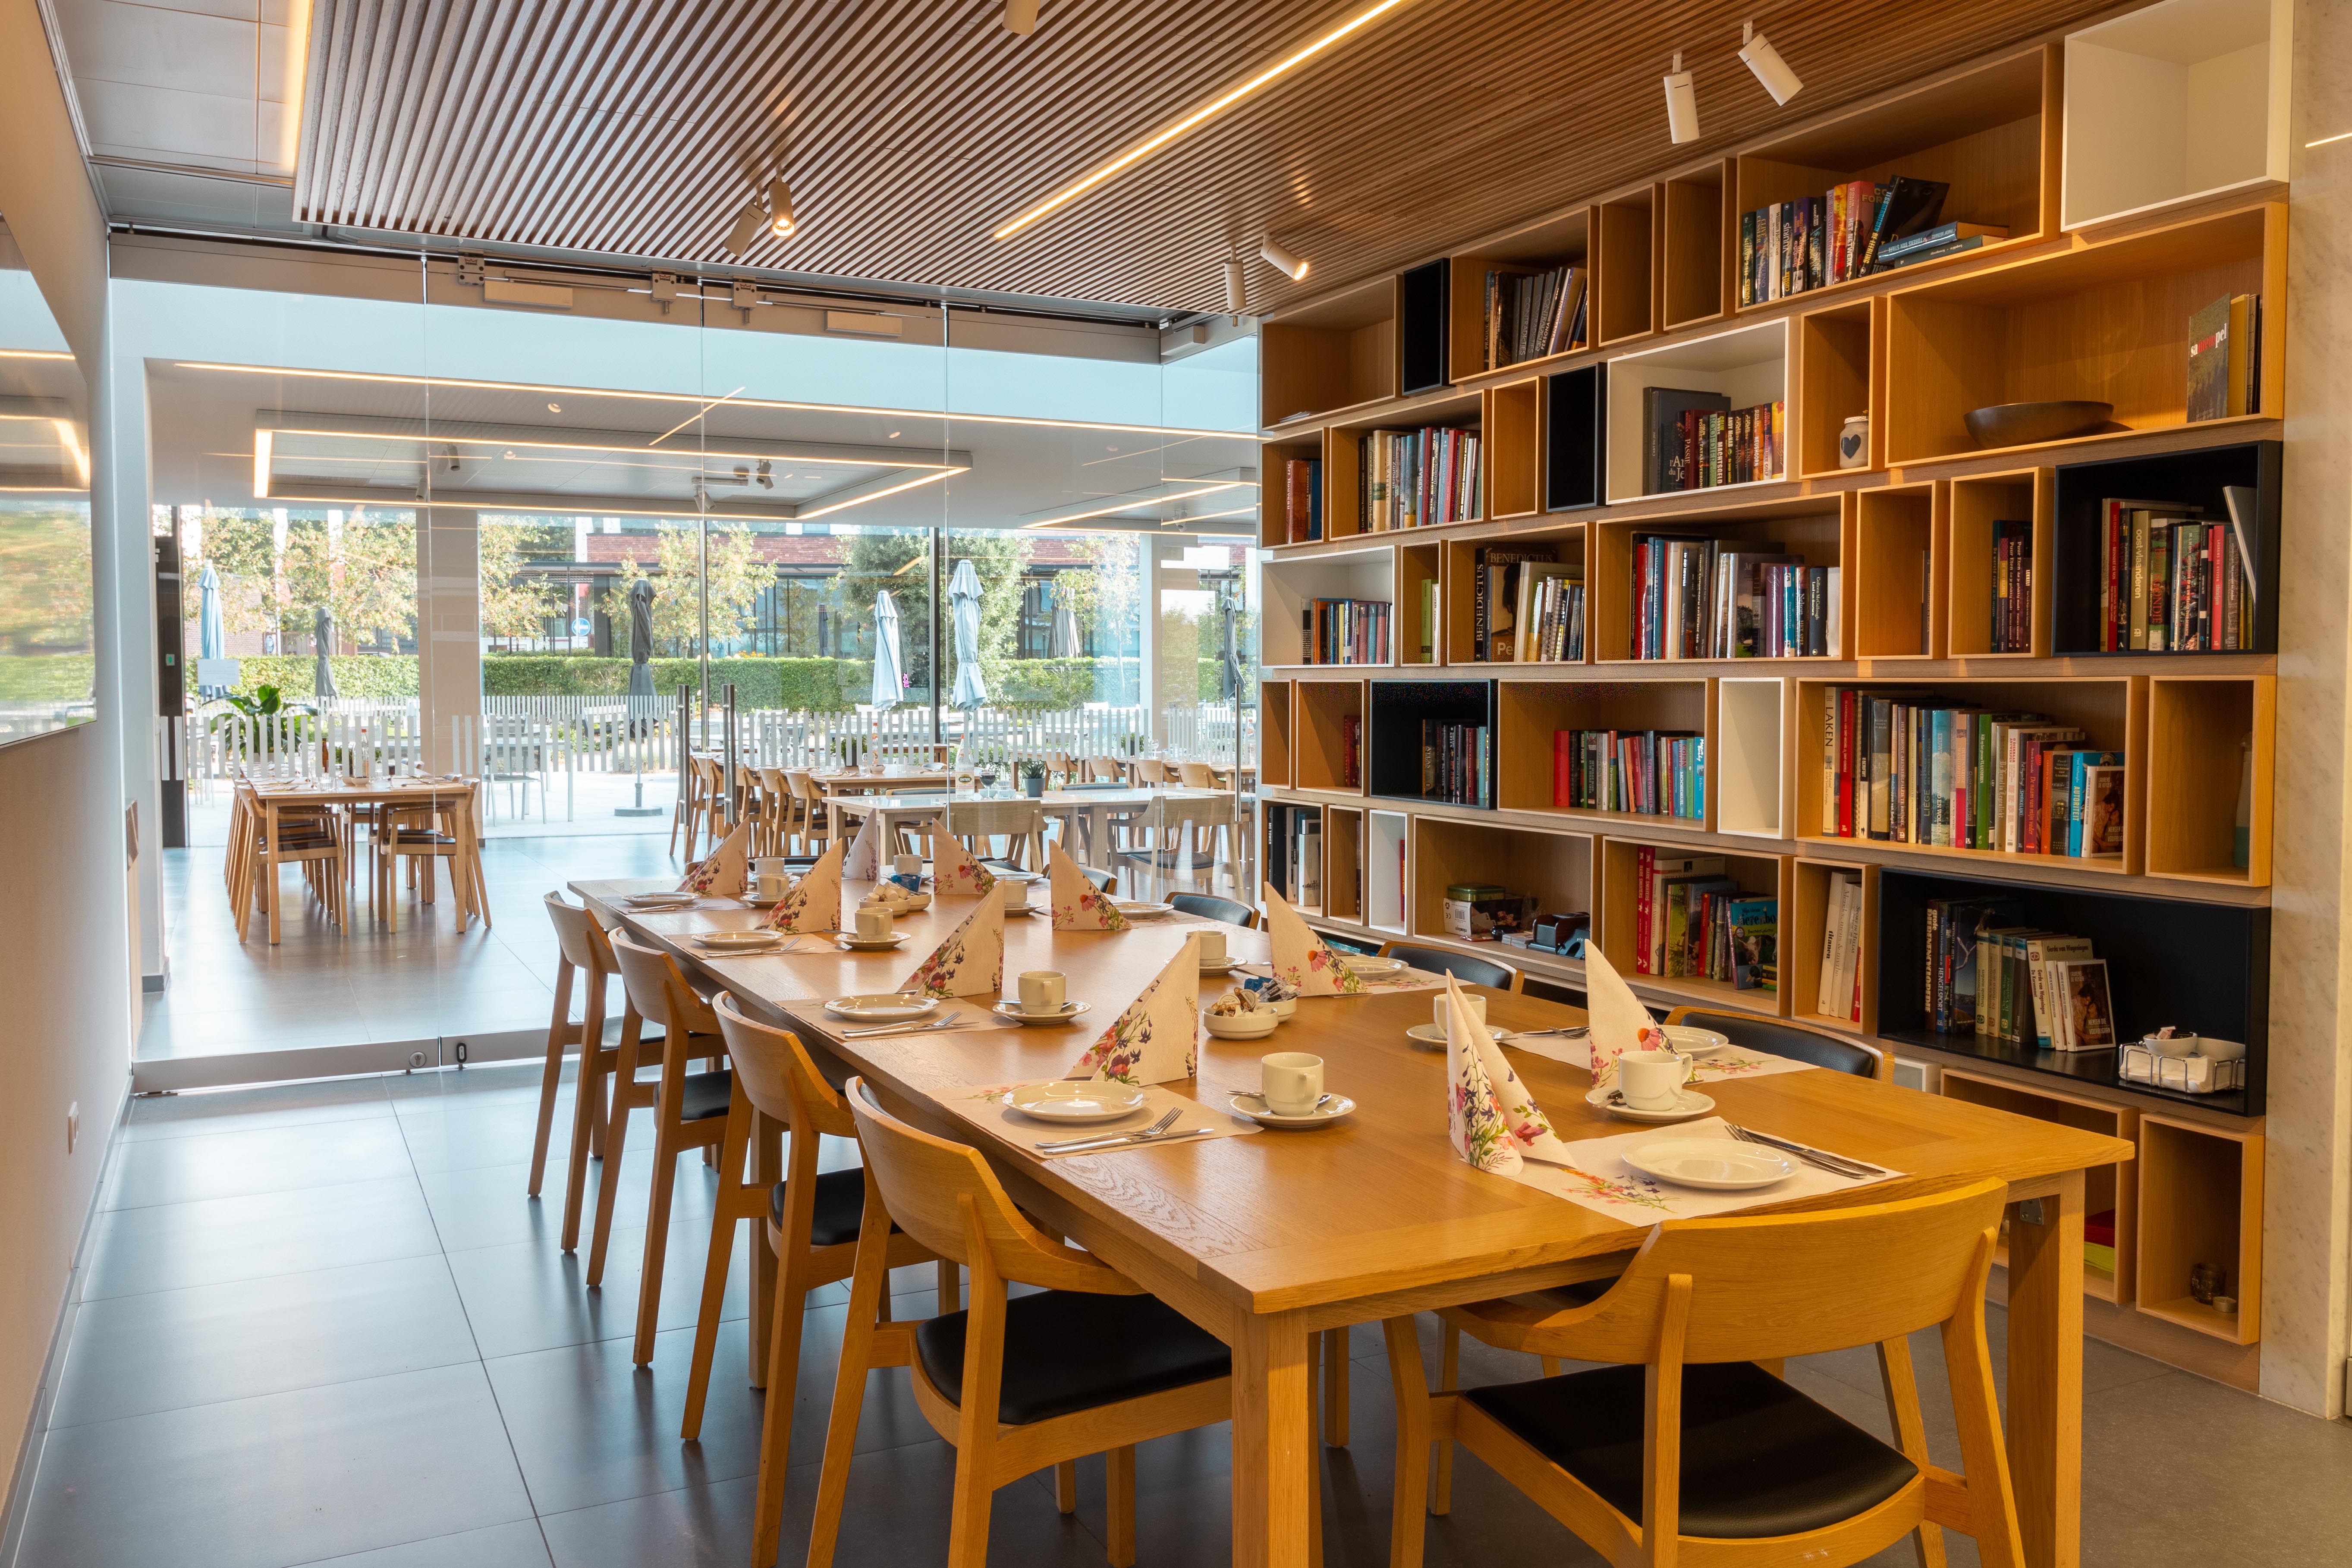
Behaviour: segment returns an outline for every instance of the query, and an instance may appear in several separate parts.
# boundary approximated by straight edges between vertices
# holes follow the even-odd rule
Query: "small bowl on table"
[[[1203,1012],[1202,1020],[1211,1037],[1229,1039],[1250,1040],[1263,1039],[1271,1035],[1281,1021],[1276,1013],[1269,1008],[1261,1008],[1244,1014],[1223,1015]]]

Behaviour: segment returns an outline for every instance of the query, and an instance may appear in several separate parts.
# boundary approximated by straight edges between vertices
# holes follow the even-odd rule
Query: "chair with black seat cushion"
[[[1378,956],[1399,959],[1413,969],[1451,974],[1462,981],[1515,993],[1524,991],[1524,973],[1514,966],[1497,961],[1429,946],[1391,941],[1381,943]]]
[[[1259,911],[1245,903],[1219,896],[1185,892],[1174,892],[1170,895],[1168,902],[1178,911],[1221,922],[1254,930],[1257,928],[1261,919]]]
[[[1419,1343],[1411,1316],[1384,1323],[1400,1412],[1391,1568],[1419,1568],[1424,1532],[1420,1506],[1430,1438],[1463,1443],[1614,1565],[1659,1568],[1688,1559],[1717,1568],[1776,1568],[1797,1562],[1832,1568],[1865,1560],[1916,1531],[1923,1563],[1941,1563],[1940,1526],[1970,1534],[1987,1568],[2013,1568],[2023,1561],[1982,1309],[2007,1188],[1990,1180],[1923,1197],[1832,1211],[1666,1221],[1654,1229],[1622,1275],[1598,1299],[1583,1303],[1540,1293],[1444,1309],[1446,1320],[1496,1347],[1610,1365],[1537,1381],[1431,1395],[1423,1383]],[[1900,1448],[1879,1442],[1758,1363],[1867,1344],[1877,1347]],[[1930,1466],[1906,1336],[1939,1325],[1964,1473]]]
[[[830,1568],[868,1374],[874,1367],[909,1366],[915,1400],[937,1432],[956,1447],[950,1568],[983,1568],[993,1491],[1023,1476],[1055,1466],[1062,1511],[1075,1510],[1075,1459],[1106,1454],[1109,1562],[1120,1568],[1134,1562],[1134,1445],[1231,1418],[1231,1356],[1223,1343],[1098,1259],[1039,1231],[1013,1204],[988,1164],[975,1150],[920,1131],[891,1117],[856,1078],[843,1090],[865,1152],[866,1207],[807,1561],[809,1568]],[[971,1269],[970,1309],[915,1324],[889,1320],[884,1215],[929,1248]],[[1038,1292],[1009,1299],[1010,1282],[1039,1286]]]
[[[1118,890],[1118,878],[1115,871],[1081,866],[1081,874],[1099,891],[1108,896],[1116,897]]]
[[[771,1149],[779,1130],[787,1136],[782,1179],[742,1192],[742,1202],[723,1205],[714,1217],[681,1436],[697,1440],[723,1309],[736,1221],[745,1218],[763,1226],[766,1258],[772,1258],[776,1287],[766,1322],[755,1311],[750,1328],[764,1338],[765,1402],[755,1504],[755,1563],[772,1563],[778,1549],[807,1292],[851,1275],[865,1210],[865,1180],[861,1169],[817,1170],[823,1137],[855,1140],[857,1131],[841,1097],[821,1076],[796,1035],[747,1018],[734,995],[721,992],[713,1005],[740,1099],[730,1111],[720,1170],[738,1171],[751,1151]],[[893,1268],[931,1260],[936,1257],[903,1231],[889,1232],[887,1264]],[[939,1261],[940,1312],[954,1312],[961,1281],[954,1263]]]
[[[1891,1063],[1881,1050],[1853,1037],[1746,1011],[1677,1006],[1669,1013],[1664,1023],[1708,1029],[1727,1037],[1734,1045],[1856,1077],[1891,1079]]]

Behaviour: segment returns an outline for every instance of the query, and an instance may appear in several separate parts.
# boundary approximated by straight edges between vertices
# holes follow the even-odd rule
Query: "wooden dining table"
[[[385,805],[446,813],[457,847],[451,869],[452,889],[458,902],[461,931],[474,917],[488,921],[486,890],[479,856],[480,837],[473,815],[479,780],[461,776],[361,780],[328,776],[302,780],[257,781],[252,787],[253,808],[258,815],[264,847],[258,858],[260,893],[265,901],[268,943],[279,944],[281,934],[278,851],[281,816],[289,809],[348,814],[352,808]],[[238,880],[231,878],[233,908],[240,897]],[[233,822],[231,842],[237,843],[241,835]]]
[[[985,1029],[845,1040],[820,1005],[825,996],[892,986],[974,903],[944,897],[900,923],[913,940],[884,960],[824,949],[803,957],[713,958],[690,942],[695,931],[750,928],[758,912],[722,907],[643,915],[619,901],[656,883],[577,881],[575,893],[734,994],[749,1012],[796,1031],[831,1078],[864,1077],[896,1116],[982,1150],[1018,1203],[1225,1342],[1234,1352],[1232,1558],[1237,1565],[1306,1564],[1320,1517],[1313,1500],[1315,1345],[1321,1331],[1617,1274],[1647,1231],[1464,1163],[1447,1142],[1445,1054],[1412,1043],[1405,1030],[1432,1017],[1429,990],[1302,998],[1295,1016],[1265,1041],[1202,1040],[1197,1079],[1168,1087],[1207,1105],[1257,1088],[1262,1054],[1303,1049],[1323,1057],[1328,1088],[1355,1099],[1356,1113],[1334,1125],[1040,1161],[979,1131],[950,1107],[974,1087],[1059,1076],[1181,944],[1184,927],[1150,922],[1120,933],[1055,931],[1041,919],[1007,921],[1005,973],[1048,966],[1068,973],[1070,995],[1095,1003],[1088,1027]],[[1868,1188],[1862,1201],[1888,1201],[1989,1176],[2009,1184],[2007,1436],[2027,1560],[2037,1568],[2074,1568],[2079,1551],[2084,1171],[2133,1157],[2128,1142],[1827,1070],[1809,1069],[1709,1083],[1722,1115],[1742,1124],[1906,1173]],[[1512,1064],[1566,1141],[1625,1131],[1585,1101],[1586,1070],[1507,1046]],[[1580,1010],[1527,995],[1474,986],[1496,1026],[1525,1029],[1582,1022]],[[1227,927],[1229,948],[1243,960],[1265,957],[1265,935]],[[1830,1196],[1756,1207],[1755,1212],[1853,1202]]]

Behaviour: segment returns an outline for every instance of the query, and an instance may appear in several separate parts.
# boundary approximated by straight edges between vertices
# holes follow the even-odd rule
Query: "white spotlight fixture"
[[[1783,106],[1801,90],[1801,82],[1772,45],[1748,23],[1743,23],[1743,45],[1738,54],[1777,103]]]
[[[766,188],[770,231],[778,237],[789,237],[794,233],[795,222],[792,196],[787,184],[781,176],[771,180]]]
[[[1303,279],[1308,269],[1309,263],[1268,237],[1262,244],[1260,254],[1262,259],[1295,281]]]
[[[1664,78],[1671,141],[1678,144],[1696,140],[1700,135],[1693,75],[1683,68],[1682,56],[1678,50],[1672,56],[1672,71]]]
[[[1007,30],[1023,37],[1031,36],[1036,25],[1039,6],[1038,0],[1006,0],[1001,22]]]
[[[1226,258],[1223,264],[1223,279],[1227,313],[1237,319],[1245,312],[1245,286],[1244,264],[1239,257]]]
[[[769,213],[755,198],[747,202],[735,217],[726,242],[727,248],[735,256],[746,256],[769,225]]]

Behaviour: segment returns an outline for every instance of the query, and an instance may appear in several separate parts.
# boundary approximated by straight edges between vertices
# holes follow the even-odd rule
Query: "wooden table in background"
[[[330,780],[256,783],[254,792],[262,815],[267,847],[261,858],[261,884],[267,901],[268,943],[280,942],[280,905],[278,851],[281,812],[288,807],[343,809],[360,805],[386,805],[448,810],[458,848],[449,876],[461,910],[461,931],[472,917],[487,920],[485,889],[479,858],[479,836],[471,815],[478,780],[458,779],[392,779],[356,783]]]
[[[1048,814],[1071,816],[1082,820],[1082,842],[1074,857],[1086,865],[1102,865],[1095,846],[1108,844],[1107,818],[1113,814],[1129,814],[1145,811],[1155,802],[1231,798],[1224,791],[1189,789],[1177,786],[1046,790],[1036,799]],[[964,804],[986,799],[1029,798],[910,792],[903,796],[881,794],[837,797],[828,804],[849,816],[879,816],[886,845],[896,844],[895,832],[943,816],[950,804]]]
[[[1258,1058],[1270,1049],[1307,1049],[1325,1057],[1328,1086],[1357,1100],[1358,1114],[1334,1127],[1042,1162],[973,1131],[947,1104],[969,1086],[1059,1076],[1173,949],[1168,927],[1139,926],[1133,933],[1054,932],[1040,920],[1007,921],[1006,976],[1045,961],[1071,974],[1070,995],[1097,1004],[1085,1027],[986,1031],[844,1041],[783,1005],[895,984],[973,901],[945,899],[905,922],[914,940],[885,962],[829,952],[808,958],[710,959],[679,939],[692,931],[748,928],[755,911],[640,916],[614,900],[655,883],[574,882],[574,891],[732,990],[750,1011],[795,1029],[831,1076],[864,1075],[896,1115],[983,1151],[1018,1203],[1131,1277],[1234,1348],[1233,1562],[1246,1568],[1308,1562],[1314,1337],[1322,1330],[1617,1273],[1644,1231],[1462,1163],[1446,1142],[1444,1054],[1416,1047],[1403,1031],[1431,1016],[1428,991],[1311,999],[1267,1042],[1202,1041],[1197,1081],[1171,1087],[1206,1104],[1258,1086]],[[1910,1173],[1867,1190],[1874,1203],[1989,1176],[2010,1184],[2008,1437],[2028,1562],[2039,1568],[2074,1568],[2079,1541],[2084,1171],[2133,1157],[2128,1142],[1830,1071],[1810,1070],[1710,1085],[1726,1117]],[[1585,1071],[1516,1050],[1512,1062],[1566,1140],[1625,1131],[1584,1104]],[[1575,1008],[1481,987],[1496,1025],[1527,1028],[1580,1020]],[[1262,953],[1263,934],[1228,930],[1238,957]]]

